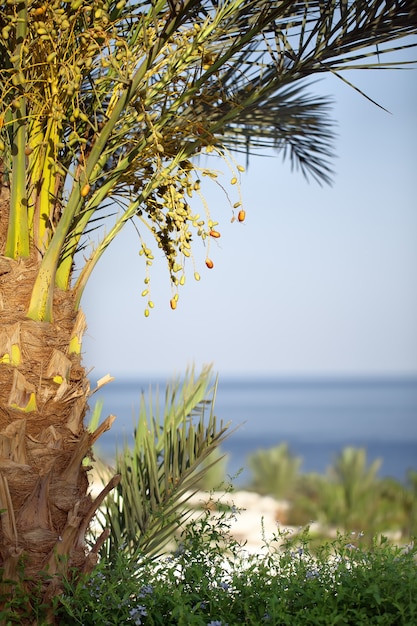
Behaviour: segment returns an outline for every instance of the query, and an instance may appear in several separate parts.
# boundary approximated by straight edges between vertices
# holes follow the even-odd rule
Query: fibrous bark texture
[[[80,571],[88,569],[95,563],[95,553],[87,554],[84,538],[89,522],[100,501],[93,502],[88,492],[88,475],[84,460],[90,455],[91,447],[99,433],[90,433],[85,429],[84,421],[89,393],[89,383],[80,359],[80,347],[85,325],[83,313],[75,310],[72,292],[55,290],[53,323],[37,322],[25,317],[38,266],[36,255],[28,259],[13,260],[4,256],[0,248],[0,525],[0,567],[3,571],[3,579],[16,580],[19,564],[23,561],[25,577],[35,577],[45,571],[51,578],[48,594],[59,581],[59,575],[74,568]],[[0,193],[0,242],[4,243],[8,208],[8,190],[4,188]]]

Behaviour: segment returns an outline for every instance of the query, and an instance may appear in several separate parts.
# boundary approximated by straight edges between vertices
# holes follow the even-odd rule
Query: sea
[[[302,458],[301,472],[324,473],[345,446],[365,448],[369,464],[378,457],[382,462],[379,472],[380,477],[391,477],[406,483],[408,470],[417,470],[417,378],[226,378],[219,377],[214,412],[218,419],[230,424],[231,433],[220,448],[227,458],[226,472],[235,486],[241,488],[249,485],[251,477],[247,464],[248,455],[258,450],[265,450],[286,441],[292,454]],[[148,403],[150,386],[154,400],[157,395],[163,403],[166,381],[138,379],[116,379],[91,397],[90,408],[98,400],[103,402],[101,420],[111,413],[117,417],[111,429],[101,437],[95,451],[97,456],[111,462],[124,444],[132,441],[132,434],[137,419],[142,393]]]

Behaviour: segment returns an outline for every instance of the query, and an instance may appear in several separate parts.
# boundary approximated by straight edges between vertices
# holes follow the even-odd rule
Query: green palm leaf
[[[103,528],[109,527],[112,531],[106,548],[110,554],[125,547],[132,554],[145,554],[149,556],[160,553],[166,543],[189,514],[184,506],[187,500],[197,489],[205,475],[222,457],[218,455],[211,456],[225,438],[227,426],[218,424],[213,411],[216,385],[212,386],[210,368],[205,368],[197,378],[192,369],[181,383],[177,381],[166,386],[165,406],[161,409],[151,395],[147,404],[143,396],[132,449],[127,446],[117,458],[115,472],[121,476],[120,483],[105,502]]]

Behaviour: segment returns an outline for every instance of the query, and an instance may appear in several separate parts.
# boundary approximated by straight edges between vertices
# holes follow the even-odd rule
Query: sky
[[[211,243],[210,255],[216,266],[211,270],[205,269],[205,249],[198,240],[194,249],[195,263],[202,280],[195,282],[191,263],[175,312],[170,309],[171,288],[164,259],[152,268],[152,299],[156,305],[147,319],[144,315],[145,301],[141,296],[145,274],[136,231],[129,225],[107,250],[95,270],[81,302],[89,325],[84,341],[84,365],[94,369],[92,378],[108,373],[118,378],[179,376],[192,364],[198,369],[211,362],[214,371],[223,377],[410,376],[417,376],[417,83],[415,70],[350,72],[348,78],[390,112],[380,109],[331,75],[310,86],[310,92],[333,95],[334,103],[331,115],[337,123],[333,183],[331,187],[306,181],[300,172],[293,172],[280,154],[253,158],[240,181],[246,215],[245,223],[231,223],[231,210],[226,198],[213,183],[204,190],[213,220],[219,221],[220,239]],[[219,180],[229,189],[230,173],[222,163],[218,166],[225,176]]]

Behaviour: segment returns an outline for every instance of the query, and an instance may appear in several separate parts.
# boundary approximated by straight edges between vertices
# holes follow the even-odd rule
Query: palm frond
[[[330,99],[308,95],[306,79],[329,71],[339,75],[347,69],[392,68],[392,61],[382,62],[389,51],[400,51],[415,45],[417,30],[417,0],[330,0],[226,0],[219,2],[212,0],[99,2],[92,5],[83,0],[38,3],[30,0],[26,3],[1,5],[0,12],[0,145],[3,149],[3,168],[9,176],[12,192],[13,229],[9,233],[6,250],[10,256],[26,255],[28,240],[42,254],[42,270],[34,289],[29,314],[36,319],[48,319],[51,283],[65,289],[74,286],[78,303],[89,276],[105,249],[130,219],[138,222],[141,239],[147,231],[166,256],[173,287],[179,284],[178,272],[188,258],[193,236],[204,240],[209,236],[211,215],[197,219],[188,202],[200,177],[197,158],[201,153],[231,149],[248,154],[273,147],[305,175],[327,183],[331,178],[333,124],[329,115]],[[101,239],[72,286],[73,258],[101,206],[112,199],[123,207],[110,229]],[[141,244],[148,269],[152,264],[153,253],[143,237]]]
[[[132,554],[145,554],[149,556],[159,553],[178,527],[189,515],[184,504],[198,488],[205,475],[223,457],[211,455],[225,439],[227,427],[217,421],[214,415],[214,403],[216,384],[211,385],[211,368],[205,368],[197,378],[192,370],[187,374],[181,385],[179,381],[167,385],[165,395],[165,406],[160,410],[159,403],[150,396],[148,404],[143,397],[136,429],[133,448],[125,447],[122,453],[117,456],[116,473],[121,475],[121,480],[114,493],[108,496],[105,504],[103,526],[111,529],[109,541],[105,548],[111,553],[124,548]]]

